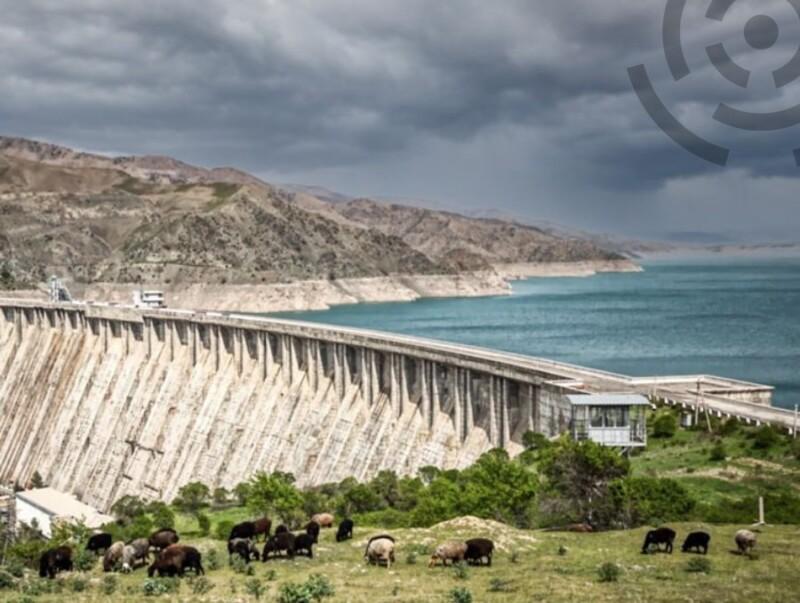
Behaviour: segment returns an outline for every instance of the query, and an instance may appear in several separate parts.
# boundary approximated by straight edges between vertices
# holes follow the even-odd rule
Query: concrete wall
[[[465,467],[494,445],[518,452],[522,433],[535,425],[537,389],[534,383],[511,380],[499,374],[469,368],[475,361],[446,361],[446,354],[413,355],[387,345],[382,350],[351,337],[351,344],[323,338],[311,329],[289,334],[244,319],[96,307],[42,305],[18,307],[4,306],[0,315],[0,481],[26,482],[37,469],[51,487],[74,493],[89,504],[104,510],[126,493],[171,501],[180,486],[196,479],[212,487],[232,487],[258,470],[294,472],[300,485],[320,484],[353,476],[365,480],[383,468],[413,474],[420,466]]]

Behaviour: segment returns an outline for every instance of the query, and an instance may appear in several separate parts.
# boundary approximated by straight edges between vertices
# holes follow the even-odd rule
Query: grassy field
[[[191,541],[207,555],[211,548],[217,549],[223,566],[206,574],[214,589],[203,595],[192,594],[191,579],[184,579],[177,593],[159,598],[177,601],[255,601],[243,586],[247,580],[258,579],[266,589],[260,600],[275,601],[282,582],[303,582],[310,574],[322,574],[330,580],[337,594],[328,601],[376,602],[412,602],[449,601],[449,592],[458,587],[469,589],[475,602],[587,601],[675,601],[716,602],[725,601],[768,602],[797,601],[800,564],[800,528],[770,525],[761,529],[754,559],[735,554],[732,537],[739,526],[703,526],[696,524],[674,524],[680,538],[692,529],[705,528],[712,534],[709,574],[687,572],[688,561],[698,556],[683,553],[643,555],[639,552],[645,529],[591,534],[576,534],[518,530],[489,521],[461,519],[427,529],[393,530],[398,542],[397,563],[390,569],[367,566],[362,557],[365,538],[381,530],[359,528],[353,541],[337,544],[330,529],[323,533],[316,557],[253,563],[254,575],[250,577],[235,572],[228,566],[223,542],[195,539]],[[425,552],[445,539],[481,536],[491,536],[499,546],[492,567],[469,567],[464,578],[451,568],[428,568]],[[72,592],[70,579],[65,576],[62,593],[37,595],[34,601],[153,601],[142,592],[147,573],[141,569],[130,575],[120,575],[117,591],[109,596],[100,591],[102,576],[99,565],[85,576],[90,584],[85,592]],[[607,561],[617,564],[622,571],[617,582],[602,583],[598,577],[598,567]],[[0,591],[0,601],[23,601],[24,595],[18,591]]]

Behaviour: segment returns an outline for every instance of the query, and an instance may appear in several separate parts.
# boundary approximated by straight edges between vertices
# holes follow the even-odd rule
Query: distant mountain
[[[106,157],[24,139],[0,138],[0,287],[18,287],[44,281],[52,273],[76,282],[153,283],[268,283],[395,274],[451,274],[462,271],[488,270],[497,262],[563,262],[620,258],[618,254],[584,238],[560,236],[535,227],[499,219],[466,217],[458,214],[350,198],[315,187],[276,187],[235,168],[201,168],[167,157]]]

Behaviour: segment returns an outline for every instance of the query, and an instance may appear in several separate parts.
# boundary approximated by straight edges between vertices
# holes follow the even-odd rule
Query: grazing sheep
[[[305,526],[305,530],[307,534],[313,538],[314,543],[317,543],[320,531],[320,525],[312,520]]]
[[[310,558],[313,558],[313,546],[316,542],[316,538],[311,534],[306,533],[295,535],[294,548],[295,555],[306,555]]]
[[[40,577],[54,579],[57,573],[64,571],[71,572],[73,568],[72,555],[72,549],[68,546],[62,546],[45,551],[40,557],[39,570]]]
[[[485,558],[487,566],[491,566],[494,544],[491,540],[483,538],[474,538],[466,541],[467,550],[464,557],[470,565],[483,565]]]
[[[381,537],[376,537],[369,540],[366,551],[366,556],[370,564],[378,565],[385,564],[388,569],[395,560],[394,552],[395,544],[393,538]]]
[[[202,566],[202,555],[196,548],[189,546],[176,544],[170,546],[163,550],[159,556],[148,568],[148,576],[152,577],[157,573],[160,577],[169,576],[183,576],[186,570],[191,569],[199,576],[204,574],[204,570]]]
[[[108,572],[115,571],[122,560],[125,544],[122,540],[114,543],[107,549],[103,559],[103,571]]]
[[[319,513],[312,516],[311,521],[316,522],[320,527],[325,528],[331,528],[334,523],[334,516],[329,513]]]
[[[344,519],[339,525],[337,530],[336,539],[337,542],[341,542],[352,538],[353,534],[354,522],[350,519]]]
[[[150,535],[149,539],[149,545],[159,551],[164,549],[173,544],[178,543],[180,539],[176,531],[171,528],[163,528]]]
[[[286,552],[289,558],[293,558],[295,553],[295,535],[290,532],[280,532],[270,537],[267,541],[264,547],[261,558],[262,562],[268,561],[270,552],[276,557],[282,551]]]
[[[429,567],[434,567],[439,561],[444,567],[448,561],[452,564],[458,562],[463,562],[467,551],[467,544],[464,542],[450,541],[438,546],[430,558]]]
[[[238,538],[252,539],[255,535],[255,531],[256,527],[254,522],[246,521],[241,523],[234,525],[229,535],[228,540],[232,540]]]
[[[264,540],[266,541],[270,535],[270,531],[272,523],[270,519],[266,517],[259,518],[253,522],[254,530],[253,537],[255,541],[259,535],[264,535]]]
[[[656,551],[660,550],[660,545],[665,544],[665,552],[671,554],[673,551],[673,545],[676,535],[675,531],[669,528],[662,527],[647,532],[642,549],[642,554],[648,554],[654,545],[656,547]]]
[[[122,564],[122,570],[127,573],[141,566],[146,564],[149,557],[150,544],[148,539],[142,538],[134,540],[123,549]]]
[[[749,530],[742,529],[736,532],[735,539],[738,551],[742,554],[749,554],[755,546],[757,541],[755,534]]]
[[[260,557],[259,552],[254,542],[248,539],[237,538],[229,541],[228,542],[229,561],[235,553],[238,555],[247,563],[251,562],[251,557],[258,561]]]
[[[96,554],[100,551],[107,551],[112,544],[113,540],[112,535],[108,533],[99,533],[97,534],[93,534],[89,539],[86,546],[86,550],[90,551]]]
[[[710,536],[707,532],[698,531],[696,532],[691,532],[686,538],[682,546],[682,552],[689,552],[693,549],[697,549],[697,553],[702,549],[702,554],[707,554],[710,540]]]

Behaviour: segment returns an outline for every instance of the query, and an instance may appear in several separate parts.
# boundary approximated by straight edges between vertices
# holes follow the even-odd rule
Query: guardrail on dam
[[[770,406],[771,387],[708,376],[635,378],[529,357],[378,332],[238,315],[0,299],[0,481],[26,482],[36,470],[55,488],[76,493],[85,501],[105,510],[125,493],[171,500],[180,486],[192,480],[230,488],[260,469],[294,472],[300,485],[314,485],[353,476],[364,480],[383,468],[411,474],[420,466],[463,467],[494,446],[518,453],[523,432],[531,429],[552,436],[569,428],[569,393],[638,392],[663,401],[792,429],[793,414]]]

